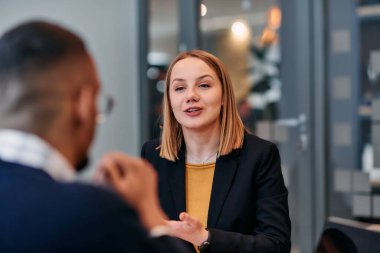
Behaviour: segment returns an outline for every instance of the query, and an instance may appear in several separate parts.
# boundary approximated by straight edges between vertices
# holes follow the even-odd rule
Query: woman
[[[147,142],[142,149],[142,156],[154,165],[158,173],[160,202],[169,218],[173,235],[191,243],[201,252],[290,252],[290,221],[288,212],[287,193],[281,171],[279,153],[274,144],[247,133],[237,111],[231,81],[221,61],[209,53],[199,50],[179,54],[173,61],[168,70],[163,101],[163,130],[161,139]]]

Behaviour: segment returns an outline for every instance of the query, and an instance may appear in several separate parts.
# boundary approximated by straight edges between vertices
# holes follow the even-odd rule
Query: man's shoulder
[[[89,183],[85,182],[73,182],[69,183],[57,183],[60,189],[60,193],[65,195],[69,195],[73,198],[78,200],[87,199],[98,202],[102,202],[105,201],[110,202],[114,202],[118,204],[125,204],[117,194],[110,189],[100,186],[93,185]]]
[[[85,252],[89,244],[95,251],[105,248],[103,252],[116,252],[118,246],[125,250],[131,247],[140,247],[138,241],[145,237],[144,232],[138,220],[137,214],[120,198],[110,190],[84,183],[78,182],[64,183],[55,181],[44,171],[15,164],[0,162],[0,202],[2,206],[0,210],[0,222],[2,226],[0,230],[0,246],[2,236],[8,239],[8,247],[21,248],[35,247],[50,250],[40,251],[35,250],[30,252],[55,252],[54,246],[43,242],[40,238],[56,238],[58,243],[65,242],[63,249],[76,249],[72,252]],[[135,233],[136,242],[126,241],[127,233]],[[18,245],[22,240],[25,245]],[[80,235],[76,237],[73,233]],[[19,231],[24,231],[20,235]]]
[[[86,216],[98,216],[98,218],[115,218],[119,215],[123,216],[129,216],[137,219],[137,215],[121,197],[110,189],[81,182],[76,182],[72,183],[58,183],[55,192],[55,196],[67,199],[72,212],[74,213],[80,211]]]
[[[50,177],[47,173],[40,169],[27,167],[22,165],[4,162],[0,161],[0,177],[4,179],[5,183],[0,185],[1,192],[17,192],[15,198],[26,199],[21,202],[14,201],[10,203],[16,209],[20,206],[26,206],[30,205],[32,210],[42,208],[49,202],[50,209],[59,212],[74,213],[78,211],[88,212],[88,215],[97,215],[116,210],[122,210],[128,212],[130,209],[124,201],[110,189],[108,189],[82,182],[59,182]]]

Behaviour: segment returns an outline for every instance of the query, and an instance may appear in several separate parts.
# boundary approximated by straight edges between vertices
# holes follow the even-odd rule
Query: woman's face
[[[217,129],[220,127],[220,114],[222,103],[222,86],[215,72],[204,62],[197,58],[186,58],[177,62],[174,66],[172,70],[170,79],[171,81],[169,88],[170,102],[172,110],[176,119],[182,127],[183,131],[196,131],[209,130],[214,128]]]

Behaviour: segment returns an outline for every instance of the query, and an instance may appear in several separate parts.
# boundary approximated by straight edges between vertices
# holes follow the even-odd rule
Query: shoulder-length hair
[[[218,152],[218,157],[222,155],[228,154],[234,150],[242,147],[243,143],[245,127],[238,113],[231,80],[229,75],[223,63],[215,56],[207,52],[200,50],[191,50],[193,51],[183,52],[176,56],[170,65],[166,76],[164,96],[163,99],[163,126],[161,138],[160,152],[160,156],[171,161],[178,160],[178,156],[183,140],[183,135],[181,126],[176,119],[171,108],[169,91],[171,82],[171,76],[172,70],[176,63],[186,58],[196,58],[201,60],[207,64],[216,74],[222,86],[222,106],[220,114],[221,131],[220,136]]]

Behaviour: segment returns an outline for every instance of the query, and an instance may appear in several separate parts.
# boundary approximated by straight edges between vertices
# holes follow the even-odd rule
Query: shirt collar
[[[16,163],[37,169],[41,169],[47,173],[56,180],[66,182],[75,180],[76,176],[74,168],[61,153],[39,137],[35,135],[17,130],[3,129],[0,132],[0,159],[4,161]]]

